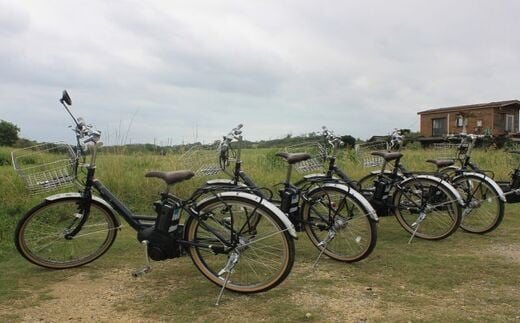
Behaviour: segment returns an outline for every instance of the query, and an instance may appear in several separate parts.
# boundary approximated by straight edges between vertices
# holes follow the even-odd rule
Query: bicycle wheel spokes
[[[29,212],[20,222],[17,228],[15,241],[18,249],[22,255],[32,262],[41,266],[58,269],[79,266],[94,260],[108,250],[115,238],[117,228],[111,215],[103,208],[95,204],[91,204],[91,209],[86,221],[77,234],[72,236],[68,236],[80,223],[83,216],[78,210],[78,198],[51,202],[46,202]]]
[[[288,234],[274,216],[256,205],[239,201],[226,201],[225,204],[217,200],[204,207],[202,211],[208,216],[198,220],[190,220],[188,228],[188,240],[201,244],[205,244],[213,240],[213,247],[190,247],[190,254],[197,268],[208,278],[219,285],[223,285],[226,278],[226,273],[230,272],[229,280],[226,285],[227,289],[240,292],[258,292],[272,288],[284,279],[293,263],[293,246]],[[210,249],[222,251],[214,254]]]
[[[457,199],[453,195],[446,186],[438,182],[424,178],[415,178],[403,184],[395,195],[394,204],[396,208],[396,217],[404,229],[415,236],[425,239],[435,240],[444,238],[452,234],[457,228],[460,221],[460,217]]]
[[[487,182],[478,177],[468,177],[462,176],[454,181],[453,185],[458,190],[462,197],[464,202],[464,216],[461,223],[461,228],[468,232],[477,233],[486,233],[493,230],[499,225],[503,218],[504,212],[504,202],[499,197],[495,189]]]
[[[317,190],[309,196],[309,202],[304,206],[303,217],[306,231],[313,244],[324,253],[330,257],[337,260],[349,262],[358,261],[368,256],[375,246],[377,236],[375,224],[368,216],[369,211],[364,208],[362,204],[346,192],[337,189],[328,188]]]

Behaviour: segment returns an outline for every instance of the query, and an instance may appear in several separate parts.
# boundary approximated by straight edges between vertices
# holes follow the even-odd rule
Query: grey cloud
[[[315,131],[324,124],[341,133],[362,137],[388,132],[395,127],[418,128],[416,112],[425,108],[517,98],[520,43],[516,18],[520,3],[513,1],[400,1],[389,3],[385,1],[335,1],[322,3],[299,1],[230,2],[161,2],[85,2],[72,7],[66,3],[16,2],[0,6],[0,117],[17,122],[27,136],[39,139],[61,139],[68,120],[55,103],[63,88],[68,88],[73,96],[76,110],[107,133],[132,124],[129,135],[133,142],[172,138],[176,143],[193,138],[197,128],[200,138],[215,139],[238,123],[244,123],[247,139],[259,139]],[[33,116],[43,112],[53,119],[44,123]],[[15,104],[31,107],[33,113],[17,111]]]

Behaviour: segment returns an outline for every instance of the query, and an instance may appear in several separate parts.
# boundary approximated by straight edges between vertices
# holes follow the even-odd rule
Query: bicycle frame
[[[282,199],[274,199],[272,191],[266,188],[260,187],[242,170],[241,151],[240,144],[243,138],[241,132],[237,135],[233,135],[235,129],[241,129],[241,124],[236,128],[227,136],[223,136],[226,144],[222,145],[228,149],[232,149],[231,142],[233,139],[237,140],[238,145],[233,173],[229,173],[223,169],[224,173],[232,178],[228,180],[219,179],[207,181],[207,185],[231,185],[236,187],[240,187],[247,191],[266,199],[278,206],[282,204]],[[310,191],[313,186],[323,187],[330,185],[336,186],[341,185],[342,189],[355,196],[365,207],[370,208],[370,204],[356,191],[345,185],[345,183],[340,181],[334,182],[327,177],[321,176],[315,176],[309,175],[305,176],[294,184],[290,181],[292,170],[292,165],[289,165],[285,181],[276,185],[283,184],[283,190],[291,189],[295,190],[303,202],[307,200],[306,193]],[[379,220],[376,213],[368,213],[369,217],[376,222]],[[299,219],[289,218],[294,224],[303,223],[300,215]],[[337,173],[347,177],[341,170],[335,167]],[[263,190],[269,191],[268,195],[264,194]],[[334,167],[334,163],[331,163],[331,167]]]
[[[71,232],[67,234],[67,239],[72,239],[82,228],[88,219],[91,204],[93,199],[109,207],[110,210],[118,213],[135,231],[139,232],[144,228],[148,228],[153,226],[157,218],[153,216],[137,215],[127,208],[125,204],[116,197],[100,180],[95,178],[96,163],[98,143],[101,134],[94,132],[91,138],[87,139],[86,143],[88,142],[92,148],[90,163],[84,165],[87,170],[85,186],[81,193],[73,193],[76,197],[81,197],[83,201],[81,206],[82,216],[79,223]],[[205,225],[204,221],[199,221],[200,214],[195,209],[199,197],[208,193],[212,193],[213,197],[219,198],[222,194],[218,187],[211,186],[197,189],[190,198],[184,201],[169,193],[168,189],[161,193],[161,204],[168,204],[173,208],[178,208],[185,211],[189,217],[193,217],[205,229],[212,233],[228,247],[232,246],[233,241],[229,242],[218,232],[212,228]],[[72,117],[77,126],[76,131],[77,149],[83,157],[85,152],[81,144],[80,139],[85,133],[86,129],[82,119],[76,119],[65,104],[61,102]],[[227,253],[231,248],[220,248],[207,244],[194,243],[183,239],[175,239],[175,241],[184,247],[190,246],[194,246],[208,249],[215,253]],[[292,237],[296,237],[296,232],[287,218],[282,213],[274,212],[287,228]],[[245,228],[243,227],[236,231],[231,222],[231,236],[238,237],[238,233]],[[261,197],[260,200],[256,200],[257,204],[273,209],[271,205],[263,202],[265,198]],[[93,188],[101,197],[97,197],[92,194]],[[60,198],[61,194],[52,197],[53,199]],[[118,228],[122,227],[116,218]],[[148,223],[144,223],[140,221],[148,221]]]

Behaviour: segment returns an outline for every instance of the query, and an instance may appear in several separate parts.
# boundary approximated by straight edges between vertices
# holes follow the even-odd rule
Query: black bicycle
[[[259,187],[242,169],[241,151],[242,141],[242,124],[223,137],[219,147],[219,168],[230,177],[226,179],[208,180],[207,185],[225,186],[244,189],[254,194],[270,200],[282,210],[287,215],[298,231],[305,231],[313,244],[320,252],[316,264],[323,253],[336,260],[346,262],[355,262],[367,258],[375,248],[377,239],[377,223],[378,219],[375,211],[365,198],[355,190],[341,183],[331,183],[321,178],[314,179],[305,177],[294,185],[291,181],[292,173],[294,166],[309,167],[311,156],[305,153],[296,153],[280,152],[275,155],[287,161],[287,171],[285,179],[282,183],[277,184],[280,188],[277,194],[266,188]],[[230,161],[234,161],[233,167],[229,171]]]
[[[430,240],[437,240],[446,238],[456,231],[460,223],[462,214],[461,209],[462,201],[458,192],[447,182],[429,174],[417,174],[407,171],[402,165],[400,161],[403,155],[399,152],[378,151],[371,154],[383,160],[381,170],[373,172],[364,177],[357,182],[353,180],[336,165],[336,153],[342,142],[333,132],[323,126],[323,137],[328,148],[325,160],[329,162],[325,173],[308,175],[307,181],[320,179],[335,183],[344,183],[357,190],[367,199],[377,212],[379,216],[395,215],[397,220],[404,229],[411,234],[410,243],[414,237]],[[394,140],[402,139],[402,134],[391,135]],[[403,143],[394,143],[394,147],[401,147]],[[389,164],[391,169],[385,170]]]
[[[97,148],[100,144],[100,132],[87,125],[83,119],[74,117],[69,108],[72,101],[65,90],[60,101],[74,121],[77,145],[76,149],[84,161],[86,156],[83,144],[87,144],[91,154],[90,163],[78,165],[87,169],[82,191],[47,196],[44,201],[26,213],[16,226],[15,243],[21,255],[34,264],[47,268],[58,269],[72,268],[90,263],[108,251],[122,226],[115,214],[119,214],[137,233],[137,238],[144,246],[147,264],[134,274],[141,275],[151,270],[148,257],[154,260],[163,260],[189,254],[194,264],[203,275],[222,288],[217,303],[224,289],[242,293],[254,293],[268,290],[280,284],[288,275],[293,265],[295,255],[293,238],[297,236],[293,226],[281,211],[265,199],[243,191],[228,192],[223,188],[210,186],[197,189],[189,199],[183,200],[170,193],[171,186],[191,178],[195,174],[191,171],[149,172],[144,176],[162,180],[167,187],[153,205],[158,216],[143,216],[134,214],[95,177]],[[181,214],[186,214],[185,222],[181,222]]]
[[[463,221],[462,219],[461,228],[466,231],[472,233],[484,234],[492,231],[499,226],[503,219],[505,211],[505,203],[516,199],[520,201],[516,193],[520,182],[515,183],[515,174],[519,173],[514,171],[511,183],[505,182],[498,183],[493,180],[494,175],[493,171],[483,170],[471,162],[471,155],[477,138],[482,137],[477,135],[461,133],[447,138],[451,141],[460,141],[456,146],[456,155],[453,159],[433,160],[428,161],[437,165],[437,172],[447,180],[459,191],[463,198],[464,204]],[[517,185],[516,189],[513,185]]]

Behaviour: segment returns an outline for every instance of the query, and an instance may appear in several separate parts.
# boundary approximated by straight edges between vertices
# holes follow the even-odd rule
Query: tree
[[[18,132],[21,130],[17,126],[9,122],[2,120],[0,120],[0,146],[11,146],[15,144],[18,139]]]
[[[349,135],[344,135],[346,136],[341,136],[341,140],[344,142],[345,146],[349,148],[353,148],[354,147],[356,143],[356,139],[353,137]]]

